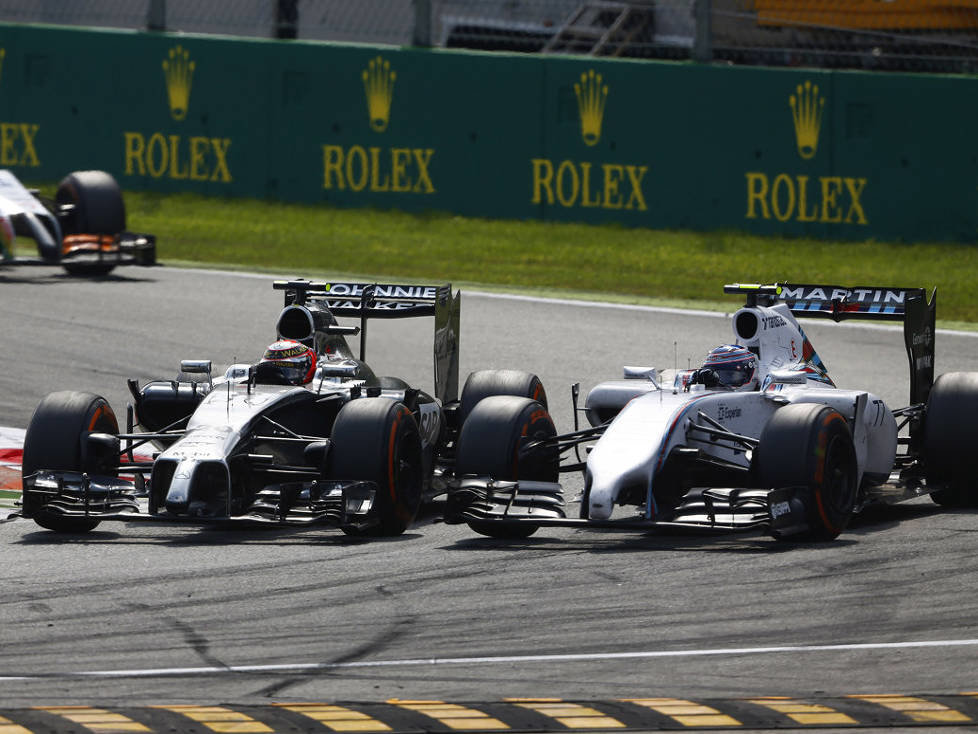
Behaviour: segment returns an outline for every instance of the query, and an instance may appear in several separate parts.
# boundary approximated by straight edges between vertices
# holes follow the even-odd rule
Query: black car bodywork
[[[318,354],[315,376],[305,385],[265,384],[254,364],[232,364],[221,377],[213,377],[208,360],[184,360],[176,380],[128,381],[133,400],[127,409],[124,430],[105,399],[87,392],[59,392],[46,397],[33,416],[24,441],[22,515],[54,531],[84,532],[105,520],[338,526],[350,534],[397,535],[410,526],[422,502],[444,492],[454,470],[455,443],[463,418],[484,397],[504,394],[547,400],[537,376],[513,370],[486,370],[470,373],[459,396],[459,337],[461,296],[449,286],[336,283],[290,280],[272,284],[284,293],[284,306],[276,323],[277,338],[302,342]],[[377,376],[366,361],[366,334],[371,320],[432,317],[434,392],[433,396],[395,376]],[[346,339],[359,335],[359,350],[355,354]],[[340,324],[336,317],[355,319],[357,324]]]

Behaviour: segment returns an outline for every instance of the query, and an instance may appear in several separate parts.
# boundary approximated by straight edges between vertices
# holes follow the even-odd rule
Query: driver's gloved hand
[[[695,371],[690,380],[690,384],[701,384],[708,388],[715,387],[720,384],[720,379],[715,370],[703,368]]]

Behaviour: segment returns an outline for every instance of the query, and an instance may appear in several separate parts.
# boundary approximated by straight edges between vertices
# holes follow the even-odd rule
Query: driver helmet
[[[312,379],[316,368],[317,358],[314,351],[298,341],[286,339],[273,342],[266,350],[263,357],[257,366],[256,380],[268,384],[301,385],[309,383]]]
[[[708,353],[703,365],[703,370],[710,370],[716,374],[720,385],[734,389],[752,389],[756,383],[756,355],[742,345],[720,345]]]

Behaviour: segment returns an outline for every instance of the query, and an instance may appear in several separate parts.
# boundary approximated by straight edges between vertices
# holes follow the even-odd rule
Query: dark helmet
[[[710,350],[704,362],[702,370],[709,370],[716,374],[719,384],[734,389],[752,386],[755,379],[756,367],[756,356],[745,347],[737,345],[722,345]]]
[[[297,341],[285,339],[277,341],[270,345],[265,352],[256,369],[256,381],[267,384],[300,385],[309,383],[312,379],[315,372],[317,361],[316,355],[313,350]]]

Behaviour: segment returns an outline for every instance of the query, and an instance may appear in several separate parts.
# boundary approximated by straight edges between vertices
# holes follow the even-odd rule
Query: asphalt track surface
[[[0,524],[0,715],[19,707],[69,705],[113,707],[192,704],[267,707],[280,702],[361,702],[364,709],[397,699],[479,702],[511,728],[547,728],[539,711],[500,702],[513,697],[592,702],[660,698],[711,702],[746,726],[786,726],[804,722],[749,700],[776,696],[848,710],[862,725],[973,724],[977,717],[978,668],[978,512],[940,510],[927,500],[870,511],[832,544],[781,544],[762,535],[671,536],[578,529],[546,529],[524,542],[495,541],[437,521],[437,507],[402,538],[363,542],[329,530],[226,530],[106,523],[88,535],[56,536],[22,520]],[[212,358],[218,370],[230,362],[256,360],[272,338],[281,297],[268,278],[157,267],[90,282],[39,269],[0,271],[0,425],[23,428],[46,392],[71,388],[101,393],[124,416],[126,379],[173,378],[181,358]],[[512,367],[534,371],[543,379],[559,430],[571,428],[570,385],[579,380],[584,391],[628,365],[685,366],[731,338],[729,320],[709,315],[462,294],[462,370]],[[806,322],[806,330],[839,386],[872,388],[894,408],[907,403],[907,363],[900,331]],[[367,358],[379,372],[431,389],[431,320],[371,323]],[[938,333],[937,372],[977,368],[978,340],[974,335]],[[963,715],[913,715],[914,705],[896,706],[851,695],[914,695]],[[402,705],[394,729],[452,728],[438,716]],[[646,703],[593,704],[629,728]],[[35,711],[32,730],[55,729],[56,714]],[[576,719],[553,728],[617,728],[613,723]],[[678,721],[658,712],[647,729]]]

